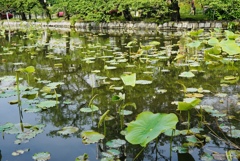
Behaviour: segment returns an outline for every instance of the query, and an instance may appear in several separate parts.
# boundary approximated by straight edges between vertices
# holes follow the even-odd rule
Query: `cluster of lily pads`
[[[231,66],[234,74],[222,76],[220,82],[222,86],[234,85],[239,86],[239,65],[235,67],[239,60],[240,56],[240,35],[229,31],[222,31],[218,29],[208,32],[201,30],[187,32],[182,36],[177,44],[167,46],[160,48],[160,42],[156,41],[151,41],[145,44],[140,43],[135,39],[124,45],[125,51],[113,50],[109,49],[99,43],[93,44],[89,44],[87,48],[83,48],[80,44],[71,44],[77,49],[81,50],[80,54],[71,55],[73,59],[80,59],[82,63],[89,65],[93,64],[97,61],[102,61],[104,65],[100,68],[92,68],[88,69],[88,75],[85,81],[93,88],[97,88],[103,86],[107,86],[109,91],[114,91],[110,101],[119,104],[117,111],[110,109],[104,110],[98,107],[95,101],[99,94],[93,94],[87,105],[79,110],[80,112],[93,115],[99,115],[98,126],[99,131],[90,129],[81,132],[81,136],[83,144],[100,143],[104,138],[106,141],[105,145],[107,148],[101,153],[102,157],[101,160],[119,160],[121,155],[120,148],[126,146],[127,142],[134,145],[139,145],[145,148],[154,140],[163,135],[171,137],[171,140],[181,135],[187,140],[179,146],[171,146],[170,151],[175,151],[179,153],[189,153],[190,147],[202,147],[211,140],[211,137],[216,137],[221,139],[237,150],[228,150],[224,155],[217,153],[212,154],[202,153],[202,160],[212,160],[218,157],[225,158],[229,161],[234,157],[239,158],[239,145],[231,141],[230,138],[239,138],[239,130],[233,126],[229,127],[227,119],[235,119],[210,105],[206,105],[201,103],[206,94],[214,93],[208,89],[189,87],[180,81],[175,83],[180,86],[179,91],[183,94],[182,101],[173,101],[172,104],[176,105],[176,111],[169,113],[154,113],[148,110],[138,114],[135,120],[126,123],[124,118],[134,113],[134,110],[138,108],[135,102],[127,102],[125,97],[131,97],[126,89],[141,85],[143,89],[154,82],[155,76],[154,72],[156,68],[161,67],[161,73],[170,73],[171,66],[178,67],[186,67],[187,71],[182,71],[178,74],[179,79],[191,80],[197,74],[206,72],[202,69],[203,64],[208,68],[212,68],[222,65]],[[35,67],[31,66],[16,68],[16,76],[8,76],[0,77],[0,83],[4,84],[0,92],[0,98],[12,96],[18,96],[17,99],[9,102],[11,104],[18,104],[20,112],[22,103],[30,105],[22,110],[26,112],[36,112],[45,111],[51,108],[58,108],[59,103],[69,104],[69,100],[61,100],[61,95],[57,93],[57,89],[64,85],[64,82],[51,82],[37,77],[33,78],[32,74],[37,74]],[[28,141],[43,131],[44,125],[32,125],[20,122],[20,124],[6,123],[0,127],[1,133],[13,134],[17,135],[15,143],[20,144]],[[111,140],[107,140],[107,131],[106,122],[115,118],[111,115],[116,112],[119,118],[121,133],[126,140],[117,138]],[[229,138],[222,138],[214,131],[206,120],[207,115],[217,119],[218,127]],[[55,61],[53,68],[61,70],[65,64],[58,62],[65,58],[60,58],[53,53],[48,53],[47,58]],[[67,126],[58,130],[57,134],[64,135],[70,135],[79,131],[79,127]],[[33,160],[49,160],[51,155],[47,152],[38,153],[33,156]],[[199,125],[191,126],[191,114],[194,109],[199,119]],[[88,153],[77,157],[75,161],[88,160]],[[14,53],[8,47],[1,56],[6,56]],[[222,99],[227,98],[227,94],[223,93],[216,93],[215,96]],[[183,115],[185,110],[187,113],[187,118],[184,122],[180,122],[179,118]],[[211,136],[202,133],[206,127],[212,132]],[[178,129],[177,123],[188,126],[183,130]],[[34,39],[34,35],[31,32],[25,39]],[[166,89],[158,89],[159,93],[169,92]],[[161,62],[167,62],[167,66],[158,66]],[[23,151],[17,151],[13,155],[21,154]],[[35,59],[34,54],[31,54],[31,59]],[[9,86],[7,82],[13,82]],[[238,99],[236,106],[239,106]],[[177,51],[172,50],[177,47]],[[33,83],[37,87],[32,87]],[[22,64],[14,64],[17,66]],[[73,66],[71,70],[75,70]],[[23,103],[22,99],[26,99]]]

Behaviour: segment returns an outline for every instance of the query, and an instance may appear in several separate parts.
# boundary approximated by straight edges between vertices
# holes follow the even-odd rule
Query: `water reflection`
[[[91,156],[91,160],[101,159],[102,153],[107,151],[106,141],[117,138],[124,139],[124,136],[120,134],[125,127],[121,127],[120,122],[121,118],[118,112],[121,102],[115,102],[111,101],[112,97],[120,92],[125,94],[126,98],[125,102],[132,102],[136,104],[137,109],[130,109],[134,112],[132,115],[124,116],[124,124],[134,120],[140,112],[149,110],[154,112],[176,113],[180,118],[179,129],[186,129],[185,125],[180,125],[186,121],[187,116],[184,112],[180,114],[176,111],[176,105],[172,104],[173,101],[182,101],[184,94],[180,84],[184,84],[188,87],[193,87],[197,88],[202,87],[216,93],[220,91],[228,93],[231,95],[236,94],[239,90],[239,85],[235,85],[228,87],[219,87],[219,78],[223,75],[228,75],[230,71],[233,75],[240,74],[239,69],[239,64],[222,64],[218,66],[208,66],[201,61],[202,72],[196,73],[195,79],[183,79],[179,77],[180,73],[189,69],[189,66],[181,66],[173,65],[174,53],[179,49],[171,46],[178,41],[180,33],[176,32],[139,31],[127,33],[123,30],[119,31],[113,30],[104,31],[82,32],[78,30],[64,32],[48,30],[39,31],[31,31],[35,36],[29,39],[29,31],[17,31],[11,38],[11,42],[1,39],[1,41],[8,51],[13,51],[14,55],[6,56],[0,55],[2,59],[6,59],[7,63],[0,64],[0,75],[14,75],[15,70],[20,67],[32,65],[36,67],[35,78],[31,80],[31,84],[41,89],[43,84],[34,82],[38,79],[55,82],[64,82],[64,85],[56,89],[57,93],[61,95],[58,108],[51,108],[45,111],[38,113],[39,119],[38,121],[52,128],[46,128],[43,136],[38,136],[43,140],[51,138],[60,138],[58,143],[52,142],[54,149],[62,150],[56,146],[65,140],[70,140],[74,147],[82,149],[81,154],[87,149],[85,145],[78,145],[74,143],[76,140],[80,141],[80,133],[85,130],[104,131],[103,127],[98,128],[97,124],[101,115],[109,109],[114,119],[106,122],[107,132],[107,138],[95,146],[91,146],[92,149],[88,151]],[[182,154],[173,152],[172,157],[169,151],[170,147],[169,137],[161,135],[156,142],[150,143],[142,152],[142,147],[128,144],[120,148],[120,160],[133,160],[139,153],[138,160],[176,160],[180,161],[187,160],[199,160],[201,149],[194,150],[200,152],[192,155],[189,153]],[[145,45],[154,40],[159,41],[163,47],[167,46],[167,51],[160,47],[157,49],[173,58],[167,59],[159,59],[148,61],[144,59],[140,61],[136,58],[131,57],[130,51],[136,54],[139,48],[138,44],[130,48],[126,48],[127,43],[135,39],[139,42]],[[119,77],[119,73],[125,72],[136,72],[138,79],[152,81],[152,85],[137,85],[134,87],[127,87],[120,91],[108,89],[112,83],[117,87],[122,85],[121,81],[109,79]],[[86,107],[91,99],[95,94],[99,94],[93,102],[101,109],[93,114],[88,114],[80,112],[81,108]],[[80,128],[77,134],[60,136],[57,132],[61,128],[66,126],[74,126]],[[129,64],[138,68],[125,68],[126,64],[118,63],[118,68],[111,71],[104,68],[106,65],[110,66],[118,61],[122,57],[127,59]],[[219,98],[215,101],[211,92],[203,99],[203,103],[210,104],[216,104],[219,100]],[[173,146],[178,146],[186,141],[183,136],[176,136],[173,141]],[[213,137],[213,144],[217,147],[224,146],[221,141]],[[199,120],[198,117],[192,117],[192,125],[197,125]],[[22,115],[21,104],[18,105],[19,111],[20,123],[22,123]],[[227,104],[219,104],[218,108],[224,108]],[[197,116],[197,112],[191,111],[192,116]],[[34,144],[32,145],[41,148],[43,145]],[[45,99],[39,93],[39,100]],[[72,104],[65,104],[64,101],[70,101]],[[58,62],[62,64],[62,67],[57,67]],[[163,72],[164,68],[172,72]],[[119,51],[126,54],[117,55]],[[7,51],[0,49],[1,54]],[[102,77],[107,77],[103,83]],[[204,129],[207,134],[210,129]],[[236,101],[231,105],[235,107]],[[166,89],[166,93],[160,92]],[[20,62],[24,64],[13,64]],[[59,156],[55,153],[51,155]],[[217,127],[213,130],[217,131]],[[57,159],[61,159],[60,155]]]

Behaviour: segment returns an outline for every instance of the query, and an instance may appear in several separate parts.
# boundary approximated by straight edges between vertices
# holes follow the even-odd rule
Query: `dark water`
[[[36,82],[36,79],[47,80],[53,82],[63,82],[64,84],[57,88],[56,92],[61,95],[59,105],[37,113],[27,113],[19,109],[27,108],[29,104],[25,98],[21,99],[22,103],[20,108],[18,105],[11,105],[7,102],[18,99],[16,95],[0,98],[0,125],[10,122],[15,124],[21,122],[33,124],[44,124],[43,132],[31,139],[27,143],[15,144],[16,134],[3,134],[0,139],[1,161],[21,161],[33,160],[32,157],[35,153],[44,152],[50,152],[52,161],[67,161],[74,160],[78,156],[87,153],[91,161],[102,159],[101,151],[106,151],[105,143],[112,139],[124,139],[124,136],[119,133],[122,131],[120,121],[117,110],[121,104],[111,101],[113,95],[124,93],[126,96],[125,102],[135,102],[137,109],[130,108],[134,113],[124,117],[124,122],[127,123],[135,119],[137,115],[143,111],[159,112],[164,113],[176,113],[180,120],[177,129],[186,129],[187,126],[181,125],[180,123],[187,121],[187,113],[176,111],[177,106],[171,103],[174,101],[181,101],[184,97],[181,86],[179,82],[190,88],[203,88],[212,92],[204,95],[202,99],[202,104],[209,105],[213,105],[217,110],[224,111],[228,106],[231,110],[231,115],[235,115],[236,121],[228,120],[230,124],[234,124],[237,128],[239,107],[237,105],[238,99],[236,95],[239,93],[239,83],[225,87],[220,85],[220,81],[224,76],[240,74],[240,63],[238,62],[231,66],[224,64],[211,68],[203,62],[200,62],[203,72],[198,72],[195,77],[190,79],[179,77],[179,74],[188,69],[188,67],[174,64],[174,54],[179,48],[170,46],[176,44],[182,34],[181,32],[170,31],[166,32],[152,32],[144,34],[133,33],[131,34],[119,34],[118,32],[110,34],[103,34],[88,32],[78,32],[74,31],[68,32],[44,30],[40,31],[33,31],[21,30],[12,32],[10,38],[8,34],[0,38],[1,47],[0,52],[1,65],[0,63],[0,77],[15,75],[15,70],[21,67],[34,66],[36,70],[33,76],[30,77],[30,85],[42,89],[43,84]],[[205,126],[202,134],[210,135],[211,141],[199,147],[194,146],[190,147],[188,153],[183,154],[175,152],[170,153],[170,137],[161,134],[158,139],[150,143],[139,156],[136,160],[196,161],[201,160],[201,155],[205,152],[210,154],[214,152],[222,153],[234,147],[227,145],[218,138],[209,134],[210,130]],[[129,53],[129,49],[125,47],[128,43],[136,38],[138,43],[147,44],[153,40],[161,42],[161,46],[157,46],[157,51],[162,51],[165,57],[167,52],[164,47],[171,49],[172,56],[168,59],[152,58],[148,60],[144,59],[140,60],[126,56],[127,62],[117,64],[117,69],[111,70],[104,69],[105,65],[111,66],[115,65],[98,57],[103,56],[114,56],[106,59],[118,61],[120,59],[116,52],[124,52]],[[80,133],[85,130],[93,130],[103,133],[103,127],[98,128],[98,122],[101,115],[110,108],[110,114],[115,118],[111,121],[106,122],[107,132],[105,139],[101,143],[86,145],[82,144]],[[123,72],[136,72],[138,80],[149,80],[153,83],[145,85],[138,84],[134,87],[125,87],[121,90],[117,90],[109,89],[111,85],[119,86],[123,86],[122,81],[114,81],[109,78],[119,77]],[[119,149],[121,153],[120,160],[132,160],[142,149],[142,147],[128,143]],[[98,94],[93,103],[98,106],[100,110],[92,114],[80,112],[80,109],[87,106],[92,97]],[[64,136],[57,133],[61,128],[67,126],[74,126],[80,128],[77,133]],[[180,146],[187,141],[185,136],[181,135],[173,138],[173,147]],[[198,127],[199,118],[196,111],[192,109],[191,114],[191,127]],[[206,114],[206,120],[211,123],[211,128],[222,137],[221,131],[214,124],[216,119]],[[16,150],[30,148],[30,151],[18,156],[12,156],[12,152]],[[107,77],[106,82],[110,82],[110,84],[105,84],[100,80],[95,80],[96,76]],[[0,87],[3,88],[7,86],[11,87],[14,81],[2,82]],[[222,98],[213,95],[219,92],[228,93],[228,97]],[[22,79],[21,84],[28,84],[26,75],[21,75]],[[135,45],[130,51],[137,53],[139,46]],[[133,64],[138,68],[127,68],[126,64]],[[55,59],[45,58],[51,53],[56,57]],[[37,100],[45,100],[40,92]],[[239,139],[231,139],[234,143],[239,145]],[[62,63],[61,69],[53,65],[58,63]],[[71,101],[70,105],[62,103],[65,101]],[[161,92],[162,88],[168,91],[165,93]],[[10,56],[3,53],[13,52]],[[164,72],[163,68],[171,71],[169,72]],[[100,70],[100,73],[94,73],[95,70]],[[96,57],[93,59],[85,60],[90,57]],[[24,63],[19,65],[13,63]],[[28,37],[31,32],[33,35]],[[89,62],[94,59],[93,63]]]

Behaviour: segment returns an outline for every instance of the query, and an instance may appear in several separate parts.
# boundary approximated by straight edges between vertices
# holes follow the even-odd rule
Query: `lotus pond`
[[[31,29],[20,29],[9,32],[2,27],[0,39],[1,44],[0,55],[0,128],[1,135],[0,142],[0,161],[47,160],[61,161],[100,160],[106,161],[119,160],[145,160],[185,161],[240,160],[240,108],[239,97],[240,85],[239,81],[240,69],[240,35],[230,31],[223,31],[219,29],[188,31],[149,32],[144,34],[132,33],[114,34],[99,32],[90,32]]]

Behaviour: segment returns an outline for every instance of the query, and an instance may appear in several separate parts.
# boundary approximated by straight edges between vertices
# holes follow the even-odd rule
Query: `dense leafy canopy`
[[[64,12],[65,19],[69,19],[71,18],[73,22],[80,20],[108,22],[113,19],[117,19],[124,20],[133,20],[133,17],[142,19],[149,18],[154,18],[158,21],[173,20],[180,20],[179,5],[185,11],[187,5],[189,9],[191,0],[150,0],[152,1],[144,0],[125,0],[121,1],[117,0],[92,0],[94,1],[86,0],[79,1],[77,0],[21,0],[9,1],[11,0],[0,0],[0,11],[3,12],[9,11],[13,12],[18,15],[20,15],[23,20],[26,20],[28,14],[28,18],[31,19],[32,15],[41,15],[45,14],[50,20],[54,14],[55,17],[59,11]],[[240,12],[238,8],[240,7],[240,1],[236,0],[227,1],[225,0],[207,0],[203,1],[199,0],[195,0],[195,4],[198,8],[198,10],[202,10],[210,19],[238,19],[240,16]]]

